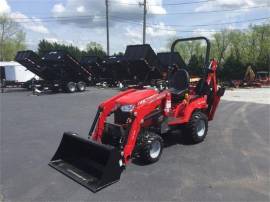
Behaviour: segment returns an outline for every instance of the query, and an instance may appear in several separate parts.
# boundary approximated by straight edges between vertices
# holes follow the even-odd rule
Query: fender
[[[184,108],[183,115],[176,118],[172,118],[171,121],[168,122],[169,125],[176,125],[188,123],[194,111],[199,109],[202,110],[206,108],[207,108],[206,98],[204,97],[200,97],[202,98],[198,98],[193,101],[189,101],[191,102],[189,104],[188,102]]]

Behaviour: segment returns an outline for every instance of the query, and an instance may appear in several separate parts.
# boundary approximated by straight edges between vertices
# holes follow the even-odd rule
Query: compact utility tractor
[[[135,158],[140,158],[146,163],[153,163],[159,160],[162,153],[164,135],[170,135],[169,131],[179,126],[184,129],[184,134],[190,138],[194,143],[198,143],[204,140],[208,129],[208,121],[212,120],[221,97],[225,91],[223,87],[218,88],[216,76],[217,62],[215,59],[209,60],[210,45],[209,39],[202,37],[190,38],[178,39],[172,44],[171,51],[174,52],[175,46],[180,42],[196,40],[205,40],[207,44],[205,58],[205,63],[203,69],[204,75],[196,86],[189,86],[189,75],[187,71],[180,68],[171,75],[168,82],[168,88],[161,90],[152,89],[141,87],[129,89],[120,93],[101,103],[98,108],[97,113],[89,133],[88,139],[82,138],[75,133],[69,132],[64,133],[62,140],[57,151],[48,164],[94,192],[99,190],[119,180],[121,173],[131,160]]]

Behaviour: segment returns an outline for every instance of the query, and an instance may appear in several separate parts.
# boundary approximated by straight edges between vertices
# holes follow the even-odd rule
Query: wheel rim
[[[70,89],[71,92],[74,92],[75,90],[75,86],[71,86]]]
[[[153,158],[153,159],[158,157],[160,153],[161,149],[161,145],[159,141],[154,141],[151,145],[150,153],[150,157]]]
[[[199,121],[198,119],[197,126],[197,134],[200,138],[201,137],[203,136],[205,132],[205,127],[206,129],[205,125],[205,121],[200,119]]]
[[[82,91],[86,88],[84,87],[86,86],[82,85],[79,87],[80,91]]]

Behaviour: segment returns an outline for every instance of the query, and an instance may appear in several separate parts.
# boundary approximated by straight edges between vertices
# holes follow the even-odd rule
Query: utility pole
[[[108,0],[105,0],[106,10],[106,25],[107,39],[107,56],[111,55],[110,54],[110,50],[109,43],[110,45],[109,40],[109,23],[108,8]]]
[[[147,7],[146,2],[147,4],[146,0],[144,0],[144,10],[143,25],[143,44],[145,44],[146,40],[146,21]]]
[[[145,0],[144,1],[142,4],[140,1],[139,6],[143,6],[144,7],[143,20],[143,44],[145,44],[146,40],[146,21],[147,7],[147,1]]]

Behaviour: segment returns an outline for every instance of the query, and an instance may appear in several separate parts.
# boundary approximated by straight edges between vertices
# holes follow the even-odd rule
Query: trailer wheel
[[[208,128],[208,118],[203,112],[199,111],[195,111],[192,115],[192,116],[188,124],[186,125],[185,129],[186,134],[192,142],[193,143],[198,143],[202,142],[205,138],[207,134]]]
[[[66,88],[67,92],[72,93],[76,91],[76,84],[73,82],[68,82],[66,86]]]
[[[163,147],[163,141],[162,137],[155,133],[147,131],[143,139],[141,152],[140,153],[140,157],[143,162],[147,164],[153,163],[158,161],[162,153]]]
[[[83,82],[79,82],[78,81],[77,86],[78,91],[82,92],[85,91],[86,87],[86,84]]]

